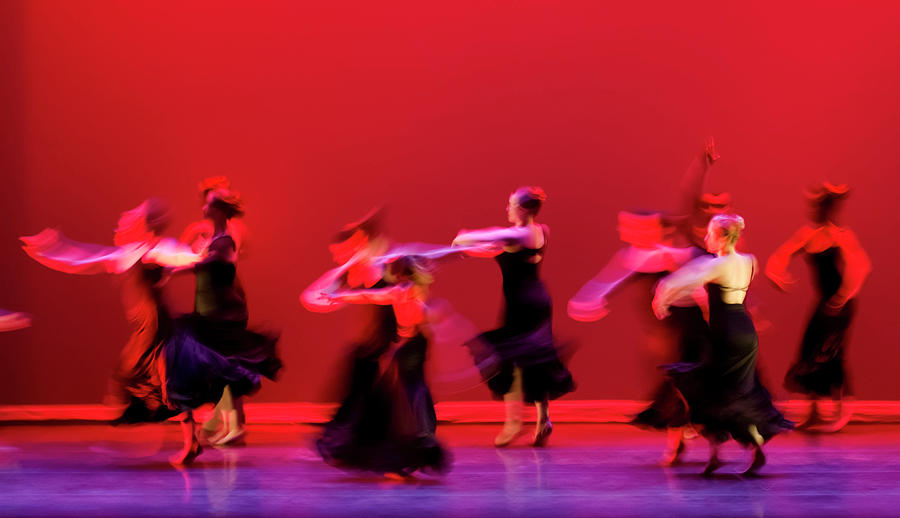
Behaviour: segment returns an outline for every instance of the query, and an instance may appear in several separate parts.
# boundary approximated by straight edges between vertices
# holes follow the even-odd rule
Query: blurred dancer
[[[392,308],[396,324],[396,334],[382,355],[387,366],[382,371],[359,409],[359,423],[351,437],[345,437],[338,449],[324,439],[319,441],[319,450],[328,461],[340,466],[359,468],[405,476],[423,468],[445,473],[449,466],[447,453],[435,437],[436,419],[433,400],[425,380],[424,367],[427,351],[428,315],[427,296],[432,277],[422,261],[414,256],[403,256],[388,265],[385,273],[389,284],[380,288],[343,289],[323,294],[331,301],[358,304],[373,304]]]
[[[690,413],[691,423],[702,426],[704,436],[710,441],[711,453],[704,475],[712,474],[721,464],[718,455],[719,445],[730,437],[754,450],[752,461],[745,473],[753,474],[767,462],[761,446],[771,437],[794,426],[772,404],[770,395],[760,383],[756,369],[758,341],[752,321],[743,304],[750,282],[755,275],[756,259],[753,255],[737,253],[734,248],[744,227],[743,219],[736,215],[716,215],[710,222],[706,238],[707,250],[717,256],[697,258],[660,282],[653,303],[654,310],[659,318],[668,317],[672,301],[691,293],[698,287],[705,286],[708,294],[709,318],[712,346],[708,359],[699,364],[680,363],[670,366],[669,372],[683,396]]]
[[[316,442],[316,448],[325,461],[335,465],[398,474],[410,473],[422,465],[423,457],[414,457],[427,450],[437,453],[430,437],[423,436],[416,447],[409,440],[401,439],[393,427],[403,422],[391,424],[393,417],[401,409],[385,406],[384,395],[391,385],[386,379],[382,364],[392,365],[392,372],[404,373],[408,387],[419,387],[412,393],[427,394],[418,380],[418,354],[410,354],[425,347],[421,340],[398,334],[398,318],[409,318],[402,304],[399,310],[381,300],[365,304],[370,310],[366,329],[361,338],[350,347],[348,371],[340,406]],[[335,294],[366,290],[376,293],[396,287],[397,277],[389,272],[396,261],[406,261],[414,250],[417,258],[433,260],[459,253],[459,249],[421,245],[391,245],[382,230],[383,210],[375,209],[359,220],[343,227],[329,247],[334,260],[339,266],[327,272],[311,284],[300,296],[301,304],[312,312],[330,312],[340,309],[349,302],[360,303],[367,302],[364,296],[343,300]],[[422,401],[427,398],[414,396],[401,398],[401,408],[417,408],[419,420],[430,415]],[[380,442],[389,438],[394,451],[398,444],[404,444],[393,461],[383,453],[368,457]],[[404,342],[404,354],[398,356],[387,353],[398,340]],[[418,274],[411,277],[423,283],[427,276]],[[416,322],[414,326],[405,324],[406,333],[422,323]],[[423,285],[415,291],[420,295],[428,292]],[[420,301],[409,301],[412,309],[421,305]],[[431,425],[418,427],[420,432],[432,429]]]
[[[194,312],[179,318],[180,325],[188,327],[207,346],[226,356],[237,356],[247,359],[253,359],[260,373],[273,381],[282,365],[276,351],[277,335],[247,330],[249,316],[244,291],[239,279],[235,265],[239,248],[236,240],[230,233],[230,222],[243,215],[243,202],[236,192],[220,187],[208,189],[202,214],[212,226],[212,233],[205,249],[206,257],[193,268],[196,280]],[[241,441],[245,433],[242,416],[242,401],[226,387],[215,409],[222,426],[218,433],[207,439],[212,445],[225,445]]]
[[[536,222],[535,218],[547,196],[539,187],[521,187],[510,195],[507,207],[507,217],[512,226],[460,231],[452,243],[457,246],[485,245],[503,251],[495,257],[501,269],[505,307],[502,327],[482,334],[469,344],[476,362],[494,396],[504,399],[506,416],[503,428],[494,441],[495,446],[505,447],[522,434],[521,401],[535,405],[537,413],[536,426],[532,441],[534,446],[545,446],[553,428],[549,415],[549,401],[574,390],[574,383],[569,372],[559,359],[552,332],[552,308],[550,296],[537,273],[547,247],[549,228]]]
[[[698,255],[694,247],[680,248],[669,246],[673,229],[667,226],[662,215],[658,213],[641,214],[623,211],[619,215],[619,237],[629,245],[618,251],[600,273],[590,281],[569,301],[567,309],[570,318],[586,322],[600,319],[608,314],[607,298],[624,284],[643,286],[647,294],[647,303],[639,309],[647,314],[647,318],[654,320],[650,305],[658,281]],[[673,318],[666,321],[666,325],[647,323],[647,327],[662,336],[662,340],[675,351],[679,362],[700,362],[709,347],[708,327],[701,308],[706,306],[705,294],[689,293],[677,300],[671,309]],[[677,461],[684,448],[682,427],[689,424],[687,415],[679,400],[680,395],[670,381],[666,380],[655,390],[652,404],[633,419],[632,424],[668,431],[668,443],[661,464],[670,465]]]
[[[810,399],[809,416],[800,426],[805,428],[812,427],[822,431],[838,431],[852,418],[852,408],[848,397],[850,392],[845,369],[844,352],[848,331],[856,311],[856,297],[871,268],[870,261],[854,233],[847,227],[838,227],[838,218],[849,189],[844,185],[836,185],[826,182],[807,193],[810,204],[810,223],[802,227],[769,258],[765,273],[778,287],[785,291],[795,281],[787,270],[792,256],[801,252],[805,254],[814,274],[814,278],[819,297],[803,337],[797,359],[785,377],[785,387],[790,391],[804,394]],[[820,397],[831,397],[837,402],[837,415],[832,423],[821,423],[817,402]]]
[[[242,400],[233,398],[226,392],[215,407],[211,417],[200,428],[200,438],[204,443],[223,446],[233,442],[242,442],[244,438],[245,422]],[[204,253],[209,246],[215,233],[215,222],[204,214],[204,219],[189,224],[182,233],[179,241],[186,244],[197,253]],[[245,241],[247,229],[238,213],[226,222],[227,235],[234,241],[236,258],[240,257]],[[208,195],[218,189],[231,190],[230,180],[223,176],[206,178],[198,184],[202,205],[206,205]],[[205,277],[199,276],[195,279],[199,281]],[[237,277],[234,282],[240,287]],[[202,287],[198,285],[198,296]]]
[[[189,465],[202,450],[197,440],[192,410],[203,404],[217,401],[227,386],[238,397],[259,389],[260,373],[255,358],[227,357],[204,345],[190,329],[180,325],[170,315],[165,304],[162,289],[166,279],[165,268],[189,268],[205,259],[173,240],[161,238],[161,233],[168,224],[169,212],[161,200],[149,199],[134,209],[123,213],[116,230],[113,248],[68,240],[56,230],[47,229],[36,235],[22,238],[25,252],[39,262],[55,270],[78,274],[113,273],[121,276],[126,314],[134,330],[123,351],[115,376],[128,407],[113,424],[161,421],[180,414],[185,448],[169,459],[175,465]]]

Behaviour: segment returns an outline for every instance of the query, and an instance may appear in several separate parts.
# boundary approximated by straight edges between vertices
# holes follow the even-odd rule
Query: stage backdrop
[[[746,243],[762,261],[805,220],[802,187],[821,179],[850,183],[854,189],[844,216],[869,252],[875,269],[863,290],[848,354],[856,395],[868,399],[899,399],[895,291],[900,113],[900,45],[896,4],[786,3],[581,2],[486,1],[466,2],[67,2],[10,0],[0,5],[0,132],[0,222],[0,307],[33,313],[34,327],[0,335],[0,404],[99,402],[128,331],[114,278],[60,275],[29,260],[15,238],[54,225],[75,239],[109,244],[118,214],[149,196],[163,196],[175,207],[174,235],[201,214],[196,184],[204,176],[227,175],[246,198],[251,241],[239,267],[249,298],[252,322],[282,329],[283,380],[265,384],[256,401],[328,401],[346,344],[356,330],[358,311],[312,315],[297,304],[300,291],[332,264],[326,245],[337,228],[380,204],[388,206],[387,229],[395,240],[449,243],[458,229],[505,223],[506,196],[519,185],[541,185],[550,195],[540,219],[553,229],[543,273],[555,301],[555,329],[560,340],[579,347],[570,366],[580,386],[570,399],[646,398],[656,380],[657,350],[647,342],[645,288],[626,287],[612,299],[609,318],[595,323],[576,323],[565,315],[565,303],[619,248],[615,214],[625,208],[675,208],[681,175],[708,135],[715,135],[722,158],[711,172],[709,189],[732,192],[736,209],[747,221]],[[750,290],[760,312],[760,364],[770,387],[778,394],[814,301],[806,265],[799,259],[793,267],[801,282],[792,294],[778,293],[760,277]],[[433,290],[482,331],[496,324],[500,309],[500,273],[491,260],[469,259],[440,269]],[[489,393],[472,378],[465,350],[450,342],[435,347],[435,389],[441,400],[486,399]],[[191,308],[191,278],[169,285],[177,309]]]

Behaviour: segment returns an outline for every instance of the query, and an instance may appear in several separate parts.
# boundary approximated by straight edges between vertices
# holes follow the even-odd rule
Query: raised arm
[[[721,263],[718,258],[702,256],[693,260],[680,269],[663,279],[658,283],[652,305],[656,316],[661,319],[669,315],[668,308],[673,301],[685,296],[692,295],[695,289],[718,278],[720,274],[719,267]]]
[[[794,278],[788,270],[789,263],[793,255],[800,251],[807,243],[815,230],[808,226],[805,226],[800,229],[784,243],[771,255],[767,261],[765,271],[767,277],[781,289],[786,291],[788,286],[796,282]]]
[[[842,229],[835,236],[844,261],[844,265],[842,273],[842,283],[836,294],[829,300],[828,304],[832,309],[840,310],[847,301],[855,297],[861,288],[871,269],[871,262],[854,233],[849,229]]]
[[[686,221],[690,220],[705,189],[706,182],[709,170],[716,160],[720,157],[716,151],[714,139],[710,136],[705,140],[704,149],[697,154],[689,165],[682,178],[680,189],[681,197],[679,208],[680,214],[689,216]]]

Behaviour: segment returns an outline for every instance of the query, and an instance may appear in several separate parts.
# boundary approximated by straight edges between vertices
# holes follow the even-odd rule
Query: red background
[[[900,399],[896,373],[900,355],[893,335],[895,271],[900,55],[897,3],[850,5],[710,2],[686,8],[679,2],[409,2],[211,3],[10,1],[0,4],[2,107],[0,221],[0,307],[24,310],[37,316],[33,328],[0,335],[0,403],[78,403],[99,401],[128,329],[112,278],[66,276],[39,266],[20,252],[15,238],[52,225],[83,241],[109,242],[118,213],[151,195],[166,197],[177,210],[173,234],[200,215],[195,183],[204,176],[226,174],[247,199],[252,246],[239,268],[249,294],[252,320],[281,326],[285,377],[261,391],[258,401],[320,401],[356,319],[353,311],[324,315],[307,313],[296,301],[301,289],[332,264],[325,245],[337,227],[379,203],[389,205],[388,229],[396,240],[449,242],[458,229],[505,223],[506,195],[522,183],[542,185],[550,195],[542,218],[554,231],[543,273],[556,303],[556,332],[582,346],[571,366],[580,387],[570,398],[644,398],[653,384],[653,361],[633,305],[647,295],[625,288],[605,321],[581,324],[565,317],[565,302],[620,247],[614,227],[617,210],[637,207],[672,208],[681,174],[708,134],[716,136],[722,158],[709,179],[712,191],[732,191],[736,208],[746,219],[749,249],[763,259],[804,220],[803,186],[820,179],[850,183],[855,188],[844,217],[870,253],[875,268],[862,294],[849,354],[856,394],[865,399]],[[794,354],[813,299],[805,264],[797,260],[793,269],[803,282],[792,295],[780,294],[759,279],[750,291],[774,327],[761,334],[761,363],[771,387],[781,396],[780,381]],[[495,324],[500,302],[498,270],[490,261],[472,259],[440,270],[434,290],[483,330]],[[190,308],[191,279],[182,279],[170,286],[181,309]],[[483,387],[441,393],[442,399],[487,399]],[[466,362],[462,350],[441,351],[451,371]]]

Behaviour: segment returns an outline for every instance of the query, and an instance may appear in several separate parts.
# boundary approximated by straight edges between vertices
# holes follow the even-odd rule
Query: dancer
[[[870,261],[852,230],[838,225],[838,217],[849,191],[847,185],[835,185],[827,182],[808,192],[811,223],[803,226],[768,259],[765,273],[784,292],[795,280],[787,271],[792,255],[804,252],[812,268],[819,297],[803,337],[797,359],[785,376],[785,386],[788,390],[806,395],[810,402],[808,416],[800,427],[829,432],[838,431],[848,423],[853,413],[844,360],[844,352],[849,328],[856,311],[856,297],[871,268]],[[818,399],[829,396],[836,402],[837,414],[832,422],[822,422],[818,408]]]
[[[703,473],[710,476],[721,464],[718,454],[719,446],[730,437],[753,450],[752,460],[745,473],[753,474],[767,462],[761,446],[778,433],[794,427],[772,404],[770,395],[760,383],[756,368],[758,341],[752,321],[743,304],[751,280],[755,274],[756,259],[752,255],[737,253],[734,248],[744,227],[743,219],[736,215],[717,215],[710,221],[706,238],[707,249],[717,257],[698,257],[659,283],[653,303],[654,310],[660,320],[669,315],[671,302],[701,286],[706,286],[709,303],[709,320],[712,342],[709,358],[701,364],[673,364],[668,371],[683,395],[692,423],[702,426],[704,435],[710,442],[710,459]]]
[[[496,447],[507,446],[522,434],[521,401],[535,405],[537,414],[536,425],[532,443],[538,447],[546,445],[553,428],[549,415],[549,401],[574,390],[574,383],[569,372],[559,359],[552,332],[552,309],[550,296],[537,273],[547,247],[549,228],[534,221],[547,195],[538,187],[521,187],[510,195],[507,208],[507,216],[511,226],[460,232],[452,243],[457,246],[487,245],[501,251],[496,257],[502,273],[505,310],[502,327],[482,334],[468,344],[477,364],[494,395],[504,400],[506,414],[503,428],[493,441]]]
[[[615,254],[604,269],[570,300],[567,309],[571,318],[581,321],[592,321],[605,317],[608,312],[607,297],[624,283],[635,284],[649,284],[647,309],[658,281],[690,260],[709,252],[698,246],[697,228],[702,226],[704,234],[710,217],[728,200],[727,195],[713,195],[704,191],[709,170],[720,157],[712,137],[708,137],[682,177],[680,202],[677,215],[668,215],[658,212],[623,211],[619,213],[618,229],[621,240],[629,245]],[[704,313],[707,307],[705,292],[701,290],[672,301],[671,317],[661,325],[648,322],[646,328],[653,330],[674,350],[679,362],[700,363],[709,348],[709,332]],[[665,466],[676,464],[684,450],[685,435],[694,435],[684,413],[678,410],[681,406],[678,390],[666,378],[655,391],[652,403],[632,420],[632,424],[667,431],[667,444],[660,463]],[[679,233],[687,248],[676,248],[671,245],[679,238]],[[657,321],[649,310],[648,318]],[[673,235],[676,227],[680,232]]]
[[[429,439],[420,440],[418,446],[406,441],[397,442],[397,433],[390,433],[392,448],[406,451],[392,461],[383,454],[366,457],[383,440],[387,440],[391,420],[387,414],[398,411],[389,407],[383,412],[385,401],[383,396],[390,386],[386,380],[382,367],[393,344],[398,341],[397,316],[393,305],[367,304],[370,309],[366,329],[360,340],[351,345],[344,393],[338,409],[316,442],[316,448],[325,461],[335,465],[397,474],[410,473],[425,457],[414,458],[428,447]],[[404,260],[415,250],[416,257],[434,260],[460,253],[461,249],[420,245],[391,245],[382,230],[383,211],[379,208],[371,211],[362,219],[344,226],[329,247],[334,260],[339,266],[327,272],[311,284],[300,296],[301,305],[313,312],[333,312],[349,303],[334,296],[338,293],[349,293],[355,290],[386,290],[397,284],[389,271],[395,261]],[[407,373],[406,379],[416,381],[416,364],[403,370],[398,363],[394,370]],[[415,351],[421,341],[416,339],[404,346],[404,351]],[[407,401],[401,406],[411,406],[406,396],[399,401]],[[414,408],[423,408],[420,397]],[[466,253],[478,253],[475,249],[465,248]],[[420,430],[428,430],[429,426],[421,426]]]
[[[380,288],[344,289],[323,294],[332,301],[356,304],[374,304],[392,308],[396,324],[396,334],[382,355],[388,365],[382,371],[360,409],[359,422],[352,437],[347,437],[337,448],[325,438],[319,440],[319,450],[328,461],[339,466],[367,469],[392,475],[407,476],[418,470],[425,469],[443,473],[449,468],[449,456],[435,437],[436,418],[432,396],[425,381],[424,366],[428,342],[428,317],[427,296],[432,277],[422,260],[414,256],[403,256],[389,264],[385,273],[389,284]]]
[[[260,373],[254,358],[226,357],[207,347],[170,315],[165,304],[162,289],[167,276],[164,268],[189,268],[205,259],[173,240],[160,237],[169,220],[169,210],[159,199],[149,199],[136,208],[122,214],[114,238],[115,246],[107,247],[68,240],[54,229],[46,229],[37,235],[21,238],[27,254],[44,265],[61,272],[81,274],[114,273],[121,277],[126,314],[134,330],[123,351],[114,378],[118,384],[127,407],[114,424],[162,421],[180,414],[185,448],[169,459],[176,466],[189,465],[202,451],[197,439],[192,410],[203,404],[217,402],[226,386],[238,397],[259,389]]]
[[[200,440],[206,444],[221,446],[244,443],[245,417],[241,398],[235,399],[226,393],[215,406],[211,417],[200,427]],[[211,243],[215,233],[215,224],[204,212],[204,218],[188,225],[182,233],[179,241],[188,245],[197,253],[205,252]],[[234,242],[236,259],[243,251],[247,230],[240,217],[232,217],[226,222],[227,234]],[[231,190],[231,183],[225,176],[206,178],[198,184],[202,205],[206,205],[209,194],[218,189]],[[205,278],[202,276],[196,276],[197,282]],[[235,277],[235,283],[240,282]],[[200,287],[198,284],[198,295]]]
[[[647,318],[657,322],[650,309],[653,292],[659,280],[698,255],[695,247],[679,248],[670,246],[672,230],[660,213],[639,214],[622,210],[619,214],[619,237],[629,245],[618,251],[600,273],[582,287],[569,302],[567,309],[570,317],[579,321],[588,322],[604,318],[608,313],[607,298],[624,284],[643,286],[647,293]],[[679,362],[700,362],[709,347],[708,328],[701,307],[706,308],[705,294],[689,293],[673,302],[671,309],[672,317],[660,325],[647,322],[647,327],[675,350]],[[679,393],[668,379],[654,391],[653,401],[649,407],[638,414],[632,421],[634,425],[668,431],[668,441],[661,463],[666,466],[675,464],[684,449],[684,427],[689,424],[686,414],[680,410]]]
[[[179,325],[187,327],[207,346],[225,356],[236,356],[248,361],[252,360],[258,371],[267,378],[274,380],[283,364],[276,351],[277,335],[255,332],[247,328],[249,315],[243,288],[238,277],[235,264],[239,249],[236,240],[229,232],[233,226],[228,223],[243,215],[243,202],[236,192],[220,187],[208,189],[202,213],[213,229],[206,250],[206,258],[193,268],[196,280],[194,312],[179,318]],[[222,426],[218,433],[208,438],[209,443],[219,446],[237,443],[243,440],[245,429],[243,424],[241,399],[226,387],[215,409]]]

